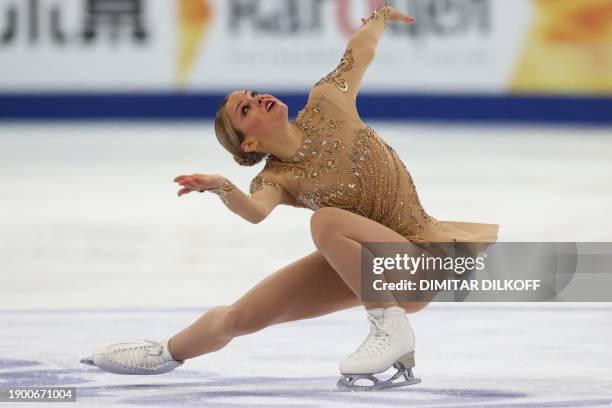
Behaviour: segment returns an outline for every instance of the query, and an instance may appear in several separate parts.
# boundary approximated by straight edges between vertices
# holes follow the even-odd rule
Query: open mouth
[[[269,101],[265,103],[265,105],[267,112],[270,112],[276,104],[275,101]]]

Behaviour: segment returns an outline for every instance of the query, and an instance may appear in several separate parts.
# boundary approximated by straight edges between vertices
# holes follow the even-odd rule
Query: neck
[[[286,127],[276,140],[278,141],[271,146],[270,145],[266,151],[267,151],[276,157],[282,160],[289,160],[297,153],[301,146],[304,135],[303,134],[299,127],[291,123],[287,123]]]

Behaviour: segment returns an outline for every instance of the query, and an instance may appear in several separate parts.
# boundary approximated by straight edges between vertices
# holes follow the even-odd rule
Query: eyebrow
[[[235,112],[237,112],[240,105],[242,101],[240,101],[237,106],[235,110]],[[247,90],[245,90],[244,92],[245,96],[247,94]]]

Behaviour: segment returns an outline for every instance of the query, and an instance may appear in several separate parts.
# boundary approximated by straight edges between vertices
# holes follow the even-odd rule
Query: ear
[[[256,151],[256,149],[258,146],[258,142],[256,141],[251,140],[247,141],[246,140],[242,142],[241,147],[244,152],[250,153]]]

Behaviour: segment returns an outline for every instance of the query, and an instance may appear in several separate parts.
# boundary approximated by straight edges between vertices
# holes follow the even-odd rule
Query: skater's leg
[[[191,325],[171,338],[170,349],[175,359],[180,360],[191,358],[220,349],[230,342],[233,337],[254,332],[273,324],[314,317],[359,305],[360,281],[360,242],[399,242],[411,245],[403,236],[380,224],[350,212],[334,208],[324,208],[316,211],[311,220],[313,239],[318,250],[272,274],[231,305],[214,307]],[[425,307],[429,302],[402,302],[398,303],[409,313],[413,313]],[[385,307],[397,304],[394,299],[389,302],[369,302],[365,308]],[[422,250],[415,246],[415,254]]]
[[[319,251],[314,252],[282,268],[266,278],[231,305],[212,308],[191,325],[172,337],[170,343],[170,350],[175,360],[184,360],[217,350],[225,346],[234,337],[254,332],[274,324],[315,317],[360,305],[359,300],[329,264]]]
[[[337,208],[326,207],[315,211],[311,218],[311,231],[314,243],[318,249],[357,297],[361,292],[361,243],[369,242],[404,243],[407,248],[416,256],[424,251],[393,230],[379,223],[351,212]],[[365,308],[384,308],[399,305],[390,291],[385,302],[364,302]],[[399,306],[403,307],[408,313],[413,313],[425,307],[430,302],[400,302]]]
[[[355,382],[367,377],[372,383],[367,389],[386,388],[413,384],[421,381],[414,378],[411,371],[414,366],[415,336],[406,314],[423,308],[429,302],[398,302],[394,292],[380,292],[382,299],[377,302],[363,302],[367,310],[370,325],[370,333],[356,351],[340,361],[340,371],[342,376],[337,385],[351,389],[360,388]],[[361,299],[361,268],[362,244],[370,242],[401,243],[403,254],[412,257],[419,257],[425,252],[429,253],[386,226],[354,213],[338,208],[326,207],[315,211],[311,219],[311,229],[314,242],[317,248],[357,297]],[[387,381],[380,381],[372,375],[383,372],[393,365],[398,372]],[[384,248],[370,248],[365,249],[373,256],[395,256]],[[416,281],[428,273],[419,268],[411,278]],[[428,294],[418,293],[426,300],[432,299]],[[392,275],[381,277],[394,279]],[[395,380],[402,378],[399,382]]]

